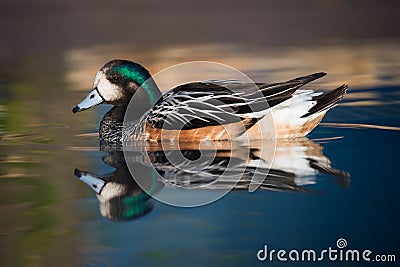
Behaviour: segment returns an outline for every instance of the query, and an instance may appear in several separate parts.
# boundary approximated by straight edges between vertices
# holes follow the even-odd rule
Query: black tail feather
[[[328,74],[324,72],[318,72],[320,73],[316,73],[309,75],[305,76],[296,78],[289,81],[287,82],[299,82],[303,85],[320,78],[325,76]]]
[[[302,118],[306,117],[319,112],[330,109],[331,108],[337,104],[337,102],[341,100],[346,92],[348,88],[348,86],[344,84],[338,88],[328,93],[324,94],[315,97],[314,96],[312,100],[317,102],[317,104],[311,108],[308,112],[301,117]]]
[[[285,82],[272,84],[259,84],[261,83],[256,84],[266,98],[270,107],[274,106],[290,98],[295,91],[306,84],[311,82],[324,76],[328,74],[324,72],[315,73],[310,75],[299,77]]]

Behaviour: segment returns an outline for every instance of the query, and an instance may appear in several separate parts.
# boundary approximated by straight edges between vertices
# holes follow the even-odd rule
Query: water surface
[[[199,46],[195,44],[157,48],[141,48],[127,45],[97,46],[66,50],[56,62],[39,63],[37,58],[31,61],[19,59],[8,67],[0,69],[0,170],[1,250],[2,266],[129,266],[133,265],[158,266],[231,266],[277,264],[277,262],[258,262],[256,254],[265,244],[274,249],[323,249],[329,246],[335,247],[337,239],[345,238],[350,248],[370,249],[375,253],[399,255],[398,206],[399,198],[398,160],[400,113],[399,45],[395,41],[365,45],[325,45],[308,48],[283,48],[246,50],[238,46],[214,43]],[[135,60],[147,66],[154,73],[174,64],[192,60],[207,60],[220,62],[238,68],[256,81],[281,81],[317,71],[327,71],[329,76],[316,82],[310,87],[326,90],[348,83],[351,89],[338,107],[328,113],[321,124],[304,141],[280,143],[282,156],[277,168],[291,170],[295,175],[279,188],[261,187],[253,193],[248,192],[247,183],[212,204],[196,208],[179,208],[167,205],[150,198],[140,198],[140,203],[133,197],[121,196],[114,203],[142,209],[112,215],[111,204],[105,205],[93,190],[74,176],[75,168],[103,177],[116,176],[124,178],[132,193],[128,196],[141,196],[140,190],[126,177],[130,174],[114,161],[119,155],[101,148],[97,136],[98,123],[109,107],[100,106],[76,115],[72,114],[71,108],[88,93],[95,71],[111,57],[121,57]],[[301,173],[298,165],[291,163],[303,161],[310,156],[321,159],[333,169],[349,175],[341,176],[315,169],[314,173]],[[180,194],[174,188],[159,186],[158,194]]]

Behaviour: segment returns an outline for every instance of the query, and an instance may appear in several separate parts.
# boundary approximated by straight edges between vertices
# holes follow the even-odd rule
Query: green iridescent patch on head
[[[120,66],[117,66],[112,69],[112,73],[117,73],[121,75],[122,77],[132,81],[136,83],[140,86],[148,79],[150,78],[150,76],[148,72],[142,69],[135,68],[135,66],[131,66],[124,65]]]
[[[135,83],[146,91],[151,103],[154,104],[158,99],[158,89],[155,85],[149,73],[145,68],[138,64],[133,62],[128,61],[116,60],[117,64],[109,69],[106,75],[111,76],[117,74],[121,76],[122,80]]]

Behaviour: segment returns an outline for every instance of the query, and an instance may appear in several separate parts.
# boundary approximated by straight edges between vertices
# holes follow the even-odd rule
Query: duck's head
[[[108,104],[112,104],[116,106],[126,106],[138,88],[142,86],[149,91],[151,90],[150,86],[155,86],[151,79],[151,76],[147,70],[139,64],[126,60],[112,60],[104,65],[97,73],[95,77],[92,90],[86,98],[73,108],[73,113],[79,112],[102,103]]]

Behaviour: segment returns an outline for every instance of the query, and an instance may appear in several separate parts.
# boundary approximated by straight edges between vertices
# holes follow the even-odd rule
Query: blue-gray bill
[[[100,194],[101,190],[102,190],[106,183],[104,180],[98,177],[94,174],[76,169],[74,171],[74,175],[83,182],[87,184],[90,187],[97,193]]]
[[[104,102],[104,98],[100,95],[97,88],[96,88],[92,90],[87,97],[72,109],[73,114],[74,113],[82,111],[97,105],[103,102]]]

